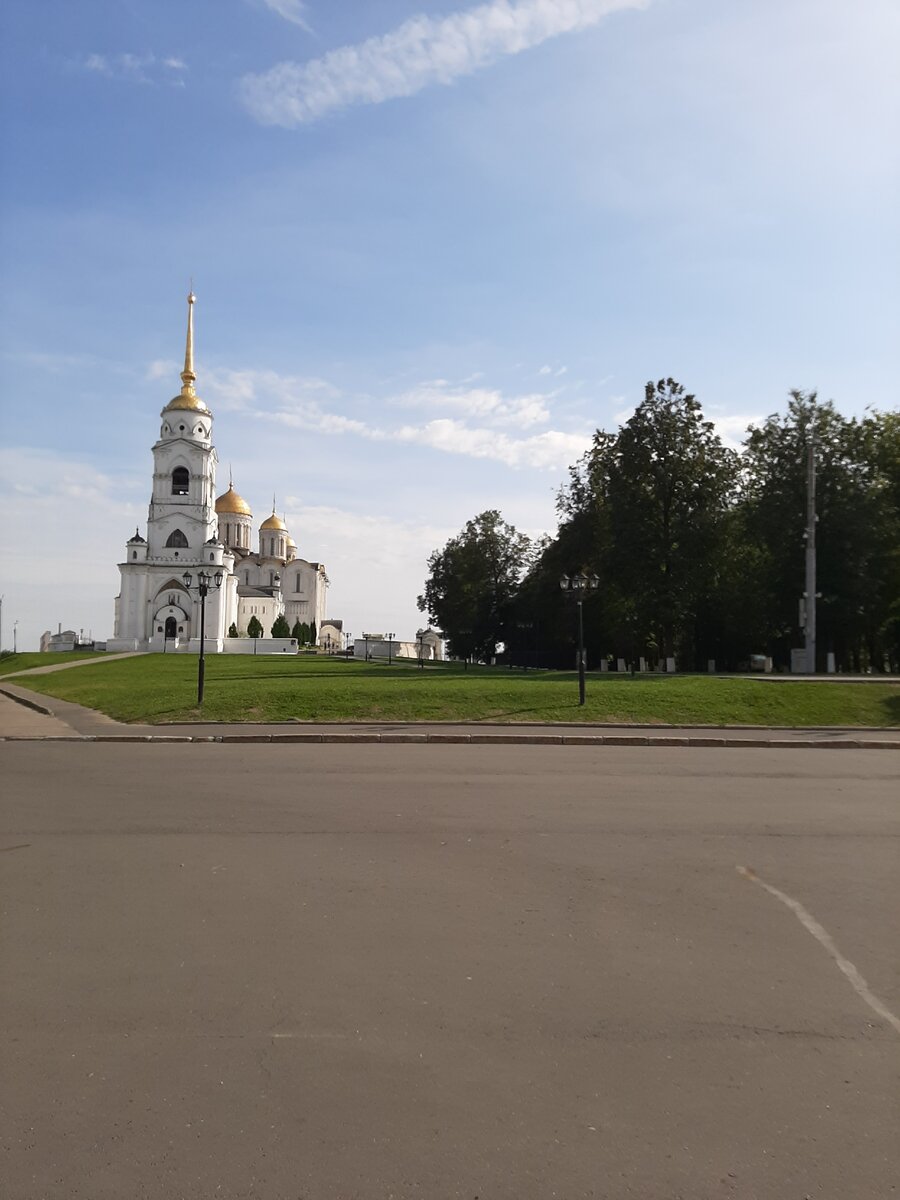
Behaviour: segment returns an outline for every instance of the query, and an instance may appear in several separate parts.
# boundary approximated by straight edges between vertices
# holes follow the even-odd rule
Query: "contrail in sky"
[[[433,83],[447,84],[509,55],[517,54],[556,36],[588,29],[615,11],[644,8],[651,0],[493,0],[485,4],[438,19],[422,15],[412,17],[389,33],[331,51],[320,58],[304,63],[284,62],[263,73],[247,75],[240,82],[242,98],[251,113],[262,123],[288,127],[315,122],[327,113],[356,104],[376,104],[394,98],[412,95]]]

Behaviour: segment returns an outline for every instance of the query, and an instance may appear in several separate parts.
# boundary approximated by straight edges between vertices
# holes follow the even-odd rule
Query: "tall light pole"
[[[576,597],[578,624],[578,666],[579,688],[579,706],[583,706],[585,702],[585,660],[583,618],[583,599],[584,595],[596,590],[601,582],[596,574],[588,575],[583,571],[573,576],[564,575],[560,578],[559,585],[563,593],[573,593]]]
[[[817,522],[816,507],[816,446],[815,427],[811,422],[807,459],[807,513],[805,563],[805,641],[806,669],[808,674],[815,674],[816,670],[816,526]]]
[[[17,655],[17,632],[18,618],[13,623],[13,628],[14,642],[13,653]]]
[[[393,665],[392,664],[392,644],[394,636],[394,632],[389,632],[387,635],[388,640],[389,658],[389,666]]]
[[[201,624],[200,629],[200,649],[198,665],[198,695],[197,700],[198,706],[202,704],[204,695],[205,665],[205,605],[210,585],[219,590],[223,581],[223,572],[219,569],[213,577],[207,572],[200,570],[197,577],[197,589],[200,601]],[[190,571],[185,571],[182,577],[186,589],[191,590],[193,579]]]

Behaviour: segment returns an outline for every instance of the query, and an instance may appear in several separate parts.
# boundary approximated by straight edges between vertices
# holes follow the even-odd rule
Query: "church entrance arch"
[[[153,632],[151,638],[151,649],[162,651],[182,649],[189,643],[191,635],[191,624],[188,612],[187,593],[175,580],[170,580],[168,585],[159,590],[156,600],[157,606],[153,618]]]

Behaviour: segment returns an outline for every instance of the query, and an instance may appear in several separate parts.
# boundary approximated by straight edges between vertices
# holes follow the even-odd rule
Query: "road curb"
[[[0,687],[0,694],[13,701],[21,705],[46,716],[52,716],[54,715],[50,709],[30,699],[10,691],[5,688]]]
[[[0,742],[20,742],[156,744],[337,744],[498,745],[513,745],[665,748],[798,749],[900,750],[900,742],[872,738],[836,739],[736,738],[716,737],[615,735],[443,733],[336,733],[317,733],[188,735],[163,734],[23,735],[1,736]]]

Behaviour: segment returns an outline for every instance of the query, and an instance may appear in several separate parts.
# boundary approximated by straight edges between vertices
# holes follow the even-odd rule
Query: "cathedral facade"
[[[193,363],[193,296],[188,296],[188,329],[181,391],[162,410],[159,437],[152,449],[154,470],[145,538],[138,529],[126,544],[124,561],[119,564],[121,590],[115,601],[114,637],[108,640],[107,650],[199,651],[201,634],[201,585],[205,587],[204,640],[206,653],[243,648],[228,638],[233,626],[245,638],[251,619],[256,616],[267,638],[277,617],[284,616],[291,628],[297,621],[320,629],[325,619],[328,578],[323,564],[302,559],[283,519],[274,511],[259,524],[257,548],[253,548],[253,513],[230,481],[228,489],[216,498],[217,455],[212,440],[213,414],[196,393]]]

